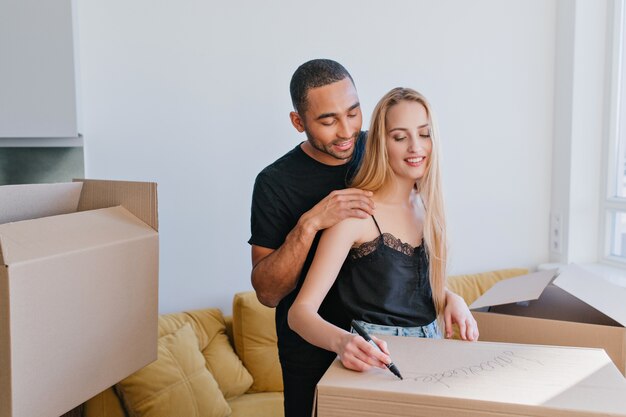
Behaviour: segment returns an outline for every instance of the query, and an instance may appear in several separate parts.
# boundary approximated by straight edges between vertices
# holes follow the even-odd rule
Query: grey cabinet
[[[0,138],[59,138],[77,137],[78,133],[74,30],[72,0],[0,0]]]

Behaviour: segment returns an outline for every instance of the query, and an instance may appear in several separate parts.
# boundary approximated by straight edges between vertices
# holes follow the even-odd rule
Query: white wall
[[[415,87],[430,98],[437,112],[443,137],[444,178],[451,243],[451,273],[475,272],[504,267],[533,267],[548,260],[547,234],[550,203],[556,20],[556,1],[534,0],[425,1],[401,0],[390,2],[356,0],[304,2],[211,1],[85,0],[78,3],[82,117],[87,177],[158,181],[161,242],[160,311],[165,312],[213,305],[229,312],[233,292],[250,289],[249,210],[253,181],[258,171],[304,139],[289,125],[289,78],[297,66],[308,59],[325,56],[340,61],[353,73],[367,121],[377,99],[395,85]]]

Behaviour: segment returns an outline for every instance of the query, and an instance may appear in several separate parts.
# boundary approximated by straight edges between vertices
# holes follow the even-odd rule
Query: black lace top
[[[415,248],[389,233],[382,233],[374,217],[372,216],[380,235],[376,238],[351,249],[338,277],[337,284],[341,299],[352,318],[376,324],[410,327],[423,326],[435,320],[436,314],[429,280],[428,261],[423,240],[421,245]]]
[[[374,252],[380,243],[381,238],[383,241],[383,245],[409,256],[413,256],[416,248],[407,243],[402,242],[402,241],[389,233],[382,233],[376,238],[369,242],[365,242],[357,247],[351,249],[348,256],[353,260],[360,258]]]

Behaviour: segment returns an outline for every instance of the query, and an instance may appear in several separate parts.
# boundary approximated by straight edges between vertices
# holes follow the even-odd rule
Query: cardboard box
[[[157,355],[158,283],[158,226],[156,184],[148,183],[85,180],[73,183],[11,186],[0,187],[0,241],[0,417],[57,417],[156,359]]]
[[[376,368],[361,373],[345,369],[337,359],[317,384],[316,403],[318,417],[417,416],[467,417],[502,416],[626,416],[626,381],[602,349],[575,348],[427,339],[391,336],[379,336],[386,340],[393,359],[405,379],[400,381],[389,371]]]
[[[603,279],[576,265],[572,264],[565,267],[558,273],[554,271],[544,271],[500,281],[472,304],[471,309],[490,307],[488,312],[474,312],[480,331],[480,340],[500,342],[564,346],[604,348],[622,374],[626,373],[626,289]]]

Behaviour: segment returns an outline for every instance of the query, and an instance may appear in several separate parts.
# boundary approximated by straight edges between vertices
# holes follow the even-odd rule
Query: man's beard
[[[316,139],[305,129],[306,136],[311,146],[319,151],[324,153],[334,158],[342,161],[351,158],[355,148],[359,132],[355,132],[349,140],[352,140],[353,143],[350,149],[342,152],[336,152],[333,148],[334,145],[341,143],[346,141],[346,139],[339,139],[334,141],[327,145],[324,145]]]

